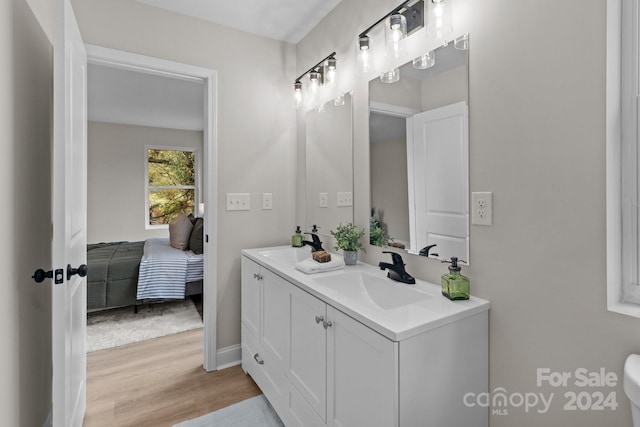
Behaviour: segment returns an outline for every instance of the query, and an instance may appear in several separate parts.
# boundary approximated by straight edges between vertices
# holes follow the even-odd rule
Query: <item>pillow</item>
[[[203,218],[197,218],[190,236],[189,243],[189,249],[196,254],[203,254]]]
[[[180,213],[169,225],[170,245],[175,248],[182,250],[185,250],[188,246],[191,233],[193,226],[190,220],[184,213]]]

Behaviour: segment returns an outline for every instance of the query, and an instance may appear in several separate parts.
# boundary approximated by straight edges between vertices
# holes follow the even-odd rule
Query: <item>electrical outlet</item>
[[[353,199],[352,192],[338,192],[337,195],[337,206],[340,207],[349,207],[353,206]]]
[[[492,192],[472,192],[471,210],[472,220],[472,224],[477,225],[484,225],[489,226],[493,225],[492,218]]]
[[[319,205],[317,205],[321,208],[327,208],[328,206],[328,193],[324,192],[320,192],[322,193],[319,193]]]
[[[246,211],[250,210],[250,193],[226,193],[226,211]]]
[[[273,197],[272,193],[262,193],[262,209],[265,210],[269,210],[273,209]]]

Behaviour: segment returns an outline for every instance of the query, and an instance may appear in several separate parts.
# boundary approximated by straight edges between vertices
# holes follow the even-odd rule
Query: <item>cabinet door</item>
[[[266,269],[262,269],[261,275],[262,307],[262,317],[260,337],[260,341],[264,349],[270,352],[273,359],[281,371],[285,370],[285,359],[288,347],[289,317],[289,289],[293,286],[280,277]]]
[[[326,320],[326,304],[320,300],[292,285],[291,289],[290,324],[290,349],[288,367],[286,374],[291,382],[321,418],[326,422],[326,331],[322,323]]]
[[[257,338],[259,335],[260,313],[260,280],[261,268],[258,264],[243,256],[242,258],[241,283],[241,318],[242,322],[246,327],[248,332],[253,333]]]
[[[390,427],[398,425],[398,357],[397,343],[391,341],[332,307],[327,307],[327,316],[331,324],[327,332],[327,375],[328,379],[327,416],[327,425],[338,427]]]

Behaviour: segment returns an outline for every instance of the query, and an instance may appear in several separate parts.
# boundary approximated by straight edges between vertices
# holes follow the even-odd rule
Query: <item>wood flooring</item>
[[[202,328],[114,348],[91,353],[87,356],[87,406],[84,427],[168,426],[197,417],[262,393],[250,377],[243,372],[239,365],[219,371],[208,373],[203,369]]]

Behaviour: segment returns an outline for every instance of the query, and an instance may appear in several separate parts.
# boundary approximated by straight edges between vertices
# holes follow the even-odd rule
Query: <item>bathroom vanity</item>
[[[305,249],[281,247],[243,250],[242,255],[242,367],[253,378],[287,426],[401,427],[480,427],[488,425],[488,408],[478,406],[477,395],[488,392],[488,302],[474,297],[466,301],[450,301],[441,295],[439,286],[417,280],[414,286],[391,281],[382,270],[362,263],[339,270],[308,275],[295,269],[295,263],[311,256]]]

